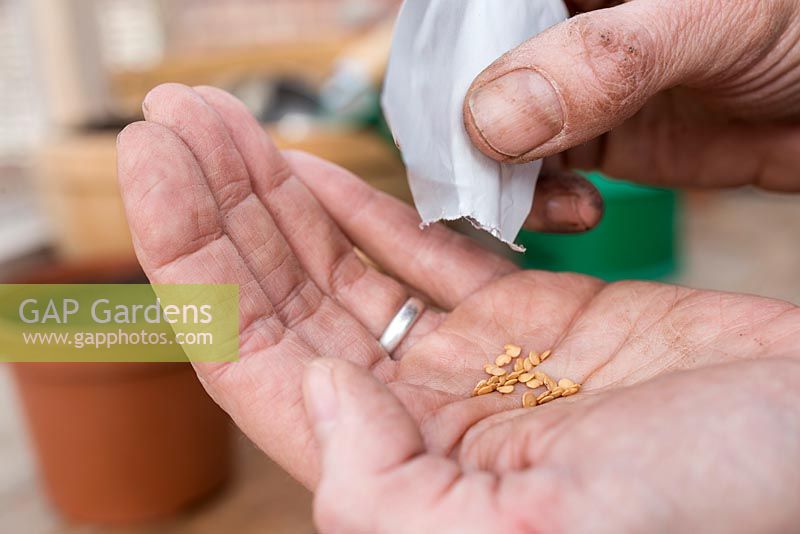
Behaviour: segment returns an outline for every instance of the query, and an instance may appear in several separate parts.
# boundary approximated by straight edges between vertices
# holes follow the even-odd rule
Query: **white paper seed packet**
[[[499,164],[484,155],[472,145],[463,123],[464,98],[475,77],[500,56],[537,34],[567,18],[569,13],[561,0],[406,0],[401,10],[396,28],[382,102],[388,122],[405,161],[415,203],[425,225],[438,221],[465,218],[518,250],[514,241],[531,210],[535,186],[541,167],[541,162],[519,165]]]

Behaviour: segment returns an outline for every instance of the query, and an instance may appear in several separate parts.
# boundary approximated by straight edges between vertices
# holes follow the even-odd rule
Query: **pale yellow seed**
[[[537,398],[537,402],[539,405],[548,403],[556,399],[552,396],[547,396],[540,400],[538,399]]]
[[[576,384],[570,380],[566,378],[563,378],[558,381],[558,386],[564,389],[569,389],[571,388]]]
[[[502,367],[507,365],[511,363],[512,359],[512,357],[507,354],[502,354],[497,357],[495,361],[495,365],[498,367]]]
[[[506,370],[496,366],[491,366],[486,372],[494,376],[502,376],[507,374]]]
[[[534,407],[537,405],[536,397],[534,393],[529,391],[524,394],[522,398],[522,405],[527,408]]]
[[[544,398],[551,397],[551,396],[549,391],[545,391],[537,397],[537,402],[541,403]]]
[[[504,394],[514,393],[516,383],[523,383],[531,390],[546,386],[547,390],[542,393],[537,397],[533,391],[529,391],[524,394],[522,400],[523,407],[532,407],[550,402],[558,398],[572,396],[580,391],[582,386],[565,377],[556,381],[545,373],[534,369],[551,356],[553,351],[549,350],[539,354],[531,350],[527,358],[520,356],[522,349],[519,345],[507,344],[503,346],[506,353],[497,356],[494,363],[485,364],[484,369],[487,374],[491,375],[488,379],[480,380],[473,389],[472,396],[485,395],[495,391]],[[512,364],[512,372],[504,368]]]
[[[531,389],[535,389],[541,387],[543,384],[542,380],[534,379],[526,383],[526,386]]]

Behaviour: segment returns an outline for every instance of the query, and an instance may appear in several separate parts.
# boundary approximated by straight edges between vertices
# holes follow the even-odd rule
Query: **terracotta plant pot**
[[[73,521],[109,524],[125,524],[147,521],[171,515],[218,489],[230,473],[230,423],[227,417],[206,394],[189,364],[28,364],[13,365],[45,487],[54,504],[66,518]]]

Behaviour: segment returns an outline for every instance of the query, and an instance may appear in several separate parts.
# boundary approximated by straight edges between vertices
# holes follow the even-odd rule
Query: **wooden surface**
[[[334,36],[322,36],[315,41],[278,43],[245,49],[219,50],[167,58],[161,63],[149,69],[115,72],[111,73],[110,82],[112,97],[121,111],[135,116],[144,97],[150,89],[162,83],[177,82],[189,85],[224,85],[228,82],[258,76],[299,78],[318,84],[331,71],[331,67],[344,48],[352,42],[352,38]]]
[[[297,534],[312,532],[310,495],[242,437],[237,448],[238,474],[228,487],[213,499],[189,514],[170,522],[145,528],[112,530],[62,525],[41,494],[13,391],[5,369],[0,367],[0,532],[50,533],[62,534],[106,532],[132,534],[146,533],[216,534],[222,532],[259,532]],[[797,246],[797,236],[800,229],[800,198],[742,191],[713,195],[694,196],[688,203],[685,228],[687,233],[685,270],[675,281],[693,286],[762,294],[785,299],[800,304],[800,285],[797,275],[800,270],[800,253]]]

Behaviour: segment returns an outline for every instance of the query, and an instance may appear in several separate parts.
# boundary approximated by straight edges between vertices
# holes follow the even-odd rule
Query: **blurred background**
[[[306,150],[345,166],[379,188],[410,202],[404,169],[380,113],[377,101],[399,0],[0,0],[0,283],[143,282],[132,248],[115,178],[115,137],[126,123],[140,119],[140,102],[151,87],[167,81],[221,86],[243,99],[281,146]],[[0,532],[311,532],[310,495],[244,439],[203,393],[187,365],[32,365],[0,366]],[[602,227],[584,236],[570,237],[523,234],[528,254],[513,257],[525,267],[586,272],[611,280],[626,278],[658,279],[699,287],[756,293],[800,303],[797,199],[747,189],[716,193],[683,193],[639,187],[592,175],[609,203]],[[501,254],[511,253],[475,234]]]

